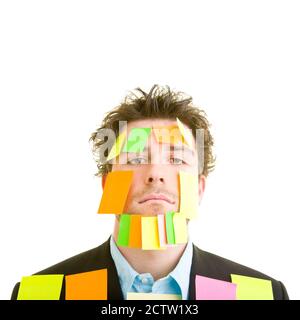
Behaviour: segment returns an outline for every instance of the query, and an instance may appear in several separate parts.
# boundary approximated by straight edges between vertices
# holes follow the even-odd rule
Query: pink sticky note
[[[165,215],[163,214],[159,214],[157,215],[158,223],[158,227],[159,237],[160,247],[165,247],[167,244],[166,234],[165,223]]]
[[[230,282],[223,281],[210,278],[202,276],[197,275],[195,280],[196,284],[196,300],[236,300],[236,293],[237,285]]]

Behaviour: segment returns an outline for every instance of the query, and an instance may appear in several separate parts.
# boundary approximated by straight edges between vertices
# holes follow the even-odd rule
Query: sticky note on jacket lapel
[[[145,250],[153,250],[162,249],[161,247],[160,249],[158,230],[158,226],[157,217],[155,216],[149,216],[143,217],[143,215],[141,219],[142,233],[142,249]]]
[[[98,209],[98,213],[103,213],[120,214],[124,212],[124,208],[129,190],[130,188],[133,176],[133,171],[113,171],[108,173],[105,184],[101,200],[100,205]]]
[[[236,295],[237,285],[230,282],[214,279],[198,275],[196,275],[195,282],[196,296],[196,300],[236,300]]]
[[[132,128],[122,151],[125,152],[135,152],[133,153],[143,152],[144,149],[148,139],[148,137],[151,131],[151,128]]]
[[[180,209],[179,211],[188,219],[192,219],[196,217],[198,213],[198,204],[199,200],[198,189],[198,175],[189,173],[188,172],[180,171]]]
[[[115,142],[106,160],[107,161],[108,161],[117,157],[120,153],[124,143],[126,136],[126,131],[122,133],[120,133]]]
[[[237,300],[274,300],[273,293],[272,284],[271,280],[268,280],[251,277],[233,274],[231,274],[232,283],[237,284]]]
[[[98,270],[87,272],[70,275],[67,275],[65,278],[66,285],[65,292],[65,300],[107,300],[107,269]]]
[[[56,274],[51,275],[36,275],[23,277],[21,281],[19,290],[17,300],[59,300],[62,286],[63,280],[64,275]]]
[[[173,294],[160,294],[148,293],[144,293],[128,292],[127,295],[127,300],[182,300],[182,299],[181,295]]]

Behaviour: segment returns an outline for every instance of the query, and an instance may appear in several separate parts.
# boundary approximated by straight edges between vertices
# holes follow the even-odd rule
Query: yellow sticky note
[[[198,213],[198,204],[199,200],[198,189],[198,175],[189,173],[188,172],[180,171],[180,209],[180,213],[184,215],[187,219],[192,219],[196,217]]]
[[[231,274],[232,283],[237,284],[237,300],[274,300],[271,280],[268,280],[251,277],[239,275]]]
[[[179,129],[178,126],[170,125],[172,126],[160,127],[156,127],[153,129],[155,136],[157,142],[160,143],[177,144],[181,144],[184,143],[184,138]]]
[[[141,220],[142,232],[142,249],[145,250],[155,250],[160,249],[158,229],[158,223],[157,218],[156,216],[146,217],[142,216]]]
[[[179,126],[180,131],[183,136],[185,141],[190,148],[193,148],[193,143],[194,139],[192,134],[191,129],[186,129],[181,121],[177,118],[176,117],[178,128]]]
[[[120,214],[124,212],[124,208],[127,198],[133,176],[133,171],[113,171],[108,173],[106,180],[99,208],[97,213],[103,213]]]
[[[63,279],[64,275],[60,274],[53,274],[51,275],[36,275],[23,277],[21,281],[19,290],[17,300],[59,300],[62,286]]]
[[[173,221],[175,238],[175,242],[176,244],[187,243],[187,222],[185,216],[180,213],[174,213],[173,217]]]
[[[119,134],[119,135],[116,140],[107,158],[107,162],[108,161],[112,159],[117,157],[120,153],[126,137],[126,131],[122,132],[124,133]]]
[[[181,295],[171,294],[162,294],[144,293],[128,292],[127,295],[127,300],[182,300],[182,296]]]
[[[66,291],[65,300],[107,300],[107,268],[98,270],[69,275],[65,276],[66,286]]]

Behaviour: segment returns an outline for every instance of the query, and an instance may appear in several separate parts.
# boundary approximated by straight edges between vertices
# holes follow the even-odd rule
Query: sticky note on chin
[[[107,300],[107,268],[98,270],[70,275],[65,276],[66,288],[66,300]]]
[[[108,173],[106,179],[104,188],[100,204],[98,209],[98,213],[119,214],[123,213],[128,194],[131,184],[133,176],[133,171],[113,171]]]
[[[57,274],[55,275],[36,275],[23,277],[21,281],[19,290],[17,300],[59,300],[64,276],[63,274]]]
[[[152,250],[165,249],[160,247],[159,237],[158,230],[158,221],[156,216],[142,216],[141,220],[142,234],[142,249],[145,250]]]
[[[274,300],[273,293],[272,284],[271,280],[268,280],[251,277],[233,274],[231,274],[232,283],[237,284],[237,300]]]
[[[125,152],[131,152],[136,153],[143,152],[148,139],[148,137],[151,131],[151,128],[135,128],[131,129],[130,133],[122,151]]]

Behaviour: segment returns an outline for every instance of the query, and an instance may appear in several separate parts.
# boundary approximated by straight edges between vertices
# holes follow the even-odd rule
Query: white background
[[[120,102],[128,91],[139,86],[146,90],[156,83],[183,91],[193,96],[194,102],[207,112],[215,139],[217,162],[216,170],[209,177],[198,220],[191,227],[191,238],[201,248],[261,271],[283,282],[286,286],[291,299],[299,299],[299,182],[300,178],[299,125],[300,52],[299,41],[300,19],[299,1],[186,1],[10,1],[0,3],[0,138],[1,154],[0,177],[1,199],[0,203],[1,225],[0,240],[1,248],[0,299],[9,299],[14,285],[22,276],[31,274],[76,254],[99,245],[109,237],[113,224],[113,217],[96,215],[101,195],[101,180],[93,176],[96,171],[88,139],[102,120],[104,113]]]

